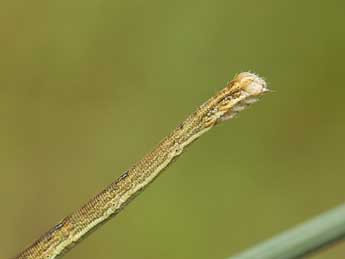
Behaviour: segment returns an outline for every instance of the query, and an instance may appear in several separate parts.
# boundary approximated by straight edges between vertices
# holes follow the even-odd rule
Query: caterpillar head
[[[205,113],[205,115],[203,119],[205,128],[209,127],[220,122],[230,119],[237,115],[237,113],[243,110],[250,105],[258,100],[260,96],[269,91],[266,84],[265,80],[258,76],[252,73],[248,72],[243,72],[235,76],[227,85],[227,86],[202,106]]]

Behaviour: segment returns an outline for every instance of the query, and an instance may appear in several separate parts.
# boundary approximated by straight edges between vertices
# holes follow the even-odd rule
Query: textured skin
[[[142,190],[158,176],[160,172],[168,166],[174,158],[181,154],[184,148],[194,140],[218,123],[233,117],[238,112],[250,104],[256,101],[257,97],[268,91],[264,80],[253,74],[245,72],[236,76],[233,80],[228,83],[226,87],[202,105],[181,124],[150,153],[116,180],[77,211],[65,218],[42,236],[30,246],[14,258],[54,258],[64,253],[89,232],[89,231],[115,215]]]

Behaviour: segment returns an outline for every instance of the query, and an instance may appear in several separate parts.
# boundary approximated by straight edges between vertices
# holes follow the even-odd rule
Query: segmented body
[[[16,258],[54,258],[65,252],[84,236],[92,229],[114,216],[145,187],[155,179],[177,156],[181,154],[185,147],[211,128],[218,123],[231,118],[250,104],[254,103],[260,95],[268,91],[264,80],[252,73],[245,72],[236,76],[233,80],[228,83],[226,87],[202,105],[181,124],[152,151],[136,164],[77,211],[65,218],[17,256]]]

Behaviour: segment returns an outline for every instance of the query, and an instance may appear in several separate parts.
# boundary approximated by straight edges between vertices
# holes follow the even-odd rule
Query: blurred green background
[[[54,224],[80,206],[143,156],[200,104],[220,89],[238,72],[251,70],[266,78],[273,92],[236,119],[221,125],[201,138],[149,188],[117,217],[98,230],[65,256],[65,258],[175,258],[225,258],[339,204],[344,201],[345,161],[344,75],[345,43],[345,1],[323,1],[225,1],[110,1],[106,0],[18,1],[5,0],[0,3],[0,110],[2,121],[0,128],[0,162],[1,168],[0,259],[13,256]],[[313,256],[313,258],[344,258],[345,243]]]

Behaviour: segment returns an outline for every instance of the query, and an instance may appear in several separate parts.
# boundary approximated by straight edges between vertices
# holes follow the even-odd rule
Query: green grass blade
[[[345,236],[345,204],[344,204],[336,208],[328,211],[319,216],[299,225],[276,236],[260,244],[237,255],[227,258],[230,259],[291,259],[300,258],[334,242],[343,239]]]

